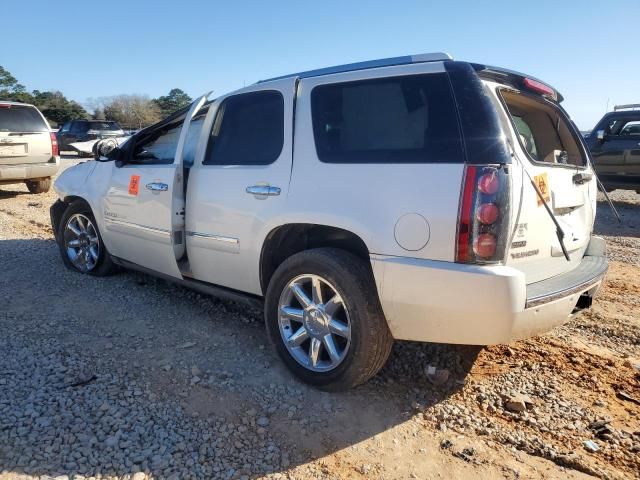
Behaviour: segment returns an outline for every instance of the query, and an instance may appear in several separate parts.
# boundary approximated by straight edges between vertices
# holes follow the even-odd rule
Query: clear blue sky
[[[56,89],[83,104],[89,98],[136,92],[156,97],[177,86],[193,96],[212,89],[219,95],[260,79],[302,70],[368,59],[444,50],[456,58],[501,66],[529,73],[554,85],[566,98],[564,105],[581,129],[590,129],[605,111],[606,104],[640,102],[640,55],[637,44],[640,21],[640,0],[594,1],[508,1],[496,3],[454,0],[430,1],[374,0],[357,2],[327,0],[313,1],[153,1],[59,1],[24,0],[1,3],[0,64],[14,74],[28,89]]]

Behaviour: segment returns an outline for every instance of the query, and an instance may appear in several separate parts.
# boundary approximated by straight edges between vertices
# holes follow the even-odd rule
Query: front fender
[[[71,167],[67,169],[59,175],[54,184],[54,188],[61,202],[66,205],[75,199],[79,198],[87,202],[93,213],[101,232],[105,232],[102,210],[102,200],[108,190],[114,166],[113,162],[88,161]],[[108,249],[109,245],[108,240],[103,238]]]
[[[88,177],[92,174],[95,169],[97,162],[93,161],[89,161],[75,165],[64,170],[55,181],[53,186],[60,200],[66,203],[68,198],[73,197],[79,197],[86,198],[86,187]]]

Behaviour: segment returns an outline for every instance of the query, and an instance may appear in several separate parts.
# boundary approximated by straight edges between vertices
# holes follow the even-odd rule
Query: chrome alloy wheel
[[[90,219],[86,215],[80,214],[74,214],[68,219],[64,232],[64,246],[68,258],[75,267],[82,272],[88,272],[92,270],[96,267],[99,258],[100,250],[100,242],[98,236],[97,230]]]
[[[278,319],[280,333],[286,347],[295,360],[309,370],[316,372],[326,372],[335,369],[345,358],[349,350],[351,338],[351,325],[348,312],[343,300],[335,287],[318,275],[303,274],[290,281],[281,294],[278,307]]]

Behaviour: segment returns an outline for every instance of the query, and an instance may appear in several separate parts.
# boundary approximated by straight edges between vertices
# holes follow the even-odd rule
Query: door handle
[[[256,185],[252,186],[248,186],[246,189],[246,193],[261,196],[276,196],[280,195],[281,191],[279,187],[264,185]]]
[[[145,185],[145,186],[148,190],[155,191],[167,191],[168,189],[168,185],[164,183],[154,182],[153,182]]]

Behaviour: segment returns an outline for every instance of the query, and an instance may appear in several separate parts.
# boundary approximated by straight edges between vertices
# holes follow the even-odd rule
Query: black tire
[[[30,180],[24,181],[30,193],[34,194],[38,194],[45,193],[49,191],[51,186],[51,177],[46,178],[38,180]]]
[[[100,233],[94,216],[89,205],[84,200],[76,200],[67,207],[62,216],[58,228],[56,238],[64,264],[69,269],[77,272],[94,276],[106,276],[117,272],[118,268],[113,261],[104,243]],[[99,241],[100,248],[97,261],[94,268],[88,271],[84,271],[76,267],[68,257],[65,244],[65,230],[70,219],[74,214],[81,214],[90,219],[95,228]]]
[[[363,260],[348,252],[332,248],[320,248],[305,251],[291,256],[278,267],[269,282],[265,302],[265,317],[267,332],[277,352],[286,365],[298,378],[321,389],[334,391],[345,390],[365,382],[375,375],[385,365],[391,350],[393,340],[381,307],[370,266]],[[342,298],[348,313],[351,325],[351,342],[343,361],[333,369],[326,372],[318,372],[307,369],[296,360],[288,350],[280,332],[279,323],[279,303],[282,292],[293,278],[307,274],[318,275],[332,284]]]

